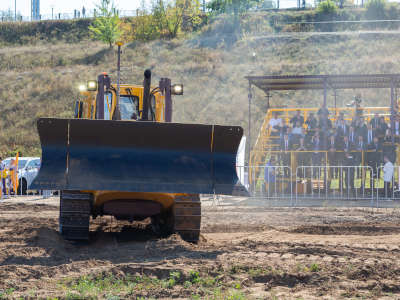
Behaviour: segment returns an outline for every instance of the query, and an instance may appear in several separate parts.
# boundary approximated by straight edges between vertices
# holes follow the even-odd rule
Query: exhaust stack
[[[151,75],[151,71],[150,69],[146,69],[144,73],[143,92],[143,105],[141,119],[143,121],[148,121],[149,108],[150,98]]]

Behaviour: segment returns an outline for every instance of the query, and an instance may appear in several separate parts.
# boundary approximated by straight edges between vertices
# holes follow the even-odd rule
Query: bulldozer
[[[110,76],[104,73],[80,87],[80,97],[75,103],[74,118],[67,119],[55,118],[41,118],[36,121],[42,149],[42,163],[39,173],[30,188],[41,190],[60,190],[59,232],[67,240],[88,240],[90,219],[105,215],[113,216],[118,220],[138,221],[150,218],[152,227],[161,235],[178,234],[186,241],[197,242],[200,236],[201,214],[200,194],[219,194],[232,195],[240,185],[235,167],[236,153],[243,134],[243,129],[238,126],[230,126],[172,123],[173,106],[172,95],[183,95],[183,86],[178,84],[172,85],[170,78],[161,78],[157,87],[151,85],[151,70],[145,70],[143,85],[112,83]]]

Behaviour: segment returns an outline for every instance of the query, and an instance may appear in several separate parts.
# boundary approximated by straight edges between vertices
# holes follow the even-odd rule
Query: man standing
[[[274,112],[274,114],[272,118],[270,119],[269,124],[269,129],[271,133],[271,135],[275,136],[279,136],[281,128],[283,124],[282,123],[282,119],[278,117],[278,113],[276,112]]]
[[[362,166],[364,165],[363,158],[363,154],[366,149],[366,144],[365,146],[364,140],[362,135],[359,135],[358,137],[358,141],[355,147],[356,151],[357,151],[355,154],[355,162],[357,166]],[[362,171],[360,167],[358,167],[357,170],[357,178],[360,178],[361,171]]]
[[[384,159],[385,164],[383,170],[384,182],[384,186],[385,198],[391,198],[392,196],[391,185],[394,171],[394,167],[392,163],[389,159],[387,155],[386,156],[385,154]]]
[[[352,145],[356,144],[357,140],[357,136],[355,130],[353,126],[350,126],[349,130],[348,139]]]
[[[374,118],[371,119],[370,123],[373,129],[376,130],[379,125],[380,120],[379,115],[378,113],[375,113]]]
[[[337,127],[337,134],[340,136],[347,136],[348,134],[348,125],[347,125],[345,120],[343,119],[341,119]]]
[[[371,124],[368,124],[367,129],[366,135],[366,139],[367,145],[371,145],[373,142],[375,135],[374,131]]]
[[[291,164],[291,155],[290,151],[292,148],[291,142],[289,138],[288,134],[284,134],[283,138],[281,141],[280,149],[281,151],[281,160],[284,171],[284,175],[287,179],[290,175],[289,168],[290,168]]]
[[[301,111],[299,110],[297,110],[295,116],[291,118],[290,122],[292,125],[292,127],[294,127],[298,124],[296,123],[300,123],[301,128],[304,122],[304,118],[305,117],[301,116]]]
[[[349,198],[350,198],[350,194],[351,192],[351,197],[354,197],[355,187],[354,183],[355,167],[354,169],[355,164],[355,160],[352,154],[347,151],[345,151],[344,156],[345,157],[344,162],[344,180],[345,190],[348,197]]]

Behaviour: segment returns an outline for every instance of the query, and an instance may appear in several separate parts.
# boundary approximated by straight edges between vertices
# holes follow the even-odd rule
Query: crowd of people
[[[283,166],[291,166],[292,153],[294,150],[297,161],[297,166],[320,166],[324,165],[335,166],[369,166],[373,171],[373,175],[379,177],[381,165],[389,163],[393,166],[396,159],[396,153],[395,142],[400,142],[400,116],[395,117],[393,129],[384,117],[376,113],[370,121],[366,121],[361,111],[354,115],[351,121],[347,121],[343,113],[338,116],[330,117],[327,108],[321,107],[316,114],[310,113],[306,120],[298,109],[294,116],[285,123],[276,111],[269,122],[268,130],[270,130],[271,142],[274,146],[271,150],[280,151],[275,164]],[[330,177],[334,178],[340,175],[339,168],[330,168]],[[300,172],[298,176],[303,177],[307,175]],[[354,181],[351,179],[350,187],[354,186]],[[354,178],[351,174],[344,174],[350,178]],[[284,176],[288,176],[286,170]]]

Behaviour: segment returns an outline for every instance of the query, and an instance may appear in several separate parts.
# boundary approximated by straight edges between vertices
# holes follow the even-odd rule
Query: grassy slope
[[[398,71],[400,62],[398,52],[400,41],[396,35],[388,34],[329,34],[315,35],[293,34],[283,37],[273,36],[255,37],[247,36],[230,47],[222,42],[212,48],[205,47],[218,33],[212,32],[207,35],[193,37],[187,40],[157,41],[145,44],[134,43],[125,47],[123,54],[124,78],[129,78],[133,82],[141,82],[144,68],[152,67],[155,80],[161,77],[171,77],[174,82],[182,82],[185,86],[185,95],[174,99],[175,108],[174,121],[243,125],[247,131],[247,86],[246,75],[281,74],[375,73],[394,73]],[[78,84],[96,76],[100,71],[115,72],[116,53],[108,51],[104,45],[90,41],[79,42],[68,44],[60,42],[55,44],[45,43],[32,46],[9,46],[0,48],[0,145],[0,153],[4,155],[8,151],[17,148],[23,149],[24,155],[39,153],[39,143],[34,124],[37,117],[46,116],[71,117]],[[292,106],[312,106],[322,99],[322,93],[301,92],[297,93],[273,93],[272,104]],[[255,115],[252,132],[253,140],[258,133],[261,119],[265,111],[265,99],[260,91],[256,91],[257,97],[254,102],[253,111]],[[384,105],[389,100],[389,91],[361,91],[367,105],[375,104]],[[339,103],[350,101],[356,92],[352,91],[339,91]],[[251,56],[254,51],[257,57]]]

